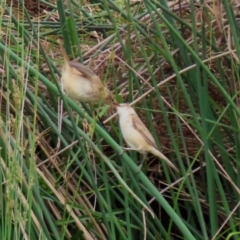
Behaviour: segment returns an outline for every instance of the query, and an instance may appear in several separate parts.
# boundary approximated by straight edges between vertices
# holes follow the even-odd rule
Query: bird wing
[[[141,120],[136,113],[132,119],[132,122],[133,126],[144,138],[148,144],[157,149],[157,147],[154,139],[152,135]]]
[[[69,61],[69,66],[76,69],[79,73],[80,75],[85,77],[91,81],[95,83],[93,84],[99,84],[101,87],[102,85],[100,78],[93,72],[87,67],[80,63],[79,62],[71,61],[70,63]]]

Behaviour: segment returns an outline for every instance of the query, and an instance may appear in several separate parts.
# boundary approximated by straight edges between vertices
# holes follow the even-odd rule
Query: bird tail
[[[166,157],[158,150],[156,148],[152,147],[150,151],[150,152],[156,156],[157,156],[163,160],[172,168],[176,171],[179,172],[178,170],[172,162]]]

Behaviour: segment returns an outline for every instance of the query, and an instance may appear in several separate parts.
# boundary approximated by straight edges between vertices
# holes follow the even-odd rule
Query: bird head
[[[135,110],[128,104],[127,103],[124,103],[120,104],[115,104],[114,108],[115,107],[117,111],[117,112],[119,115],[128,114],[135,114]]]
[[[104,87],[102,94],[102,96],[103,102],[112,106],[114,106],[116,104],[116,100],[112,92],[106,87]]]

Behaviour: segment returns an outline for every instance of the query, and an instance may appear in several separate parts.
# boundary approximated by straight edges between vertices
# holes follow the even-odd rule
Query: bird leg
[[[139,151],[137,148],[123,148],[124,150],[128,150]]]
[[[125,149],[127,151],[131,150],[136,151],[140,151],[138,149],[134,148],[128,148],[122,147],[122,151],[117,155],[122,155]]]
[[[125,149],[126,150],[133,150],[137,151],[137,149],[133,148],[124,148],[123,146],[122,151],[117,155],[122,155]]]
[[[124,151],[125,150],[129,150],[138,151],[141,149],[133,148],[126,148],[122,147],[122,151],[117,155],[122,155]],[[141,163],[138,167],[139,167],[139,170],[141,170],[143,164],[147,157],[147,154],[143,154],[143,159]]]
[[[137,149],[127,148],[122,147],[122,151],[117,155],[122,155],[125,149],[126,150],[135,150]]]
[[[141,169],[142,167],[144,162],[147,158],[147,154],[143,154],[143,159],[140,165],[138,166],[141,171]]]

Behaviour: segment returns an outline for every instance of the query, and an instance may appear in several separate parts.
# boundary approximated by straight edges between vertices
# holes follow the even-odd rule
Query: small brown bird
[[[61,77],[63,84],[64,89],[67,95],[73,99],[82,102],[86,102],[94,104],[98,103],[102,103],[111,104],[115,102],[113,95],[109,89],[103,85],[99,77],[88,68],[82,64],[78,62],[73,61],[69,61],[65,51],[63,48],[62,44],[59,39],[58,42],[62,50],[64,57],[64,63],[62,71],[62,77]]]
[[[178,169],[172,164],[170,160],[161,153],[157,148],[156,143],[152,135],[141,120],[135,111],[130,105],[126,104],[114,104],[117,110],[117,112],[119,116],[119,121],[120,127],[123,137],[127,144],[131,147],[129,150],[135,150],[141,153],[141,154],[145,154],[149,152],[163,160],[165,160],[167,164],[171,167],[176,171],[178,171]]]

